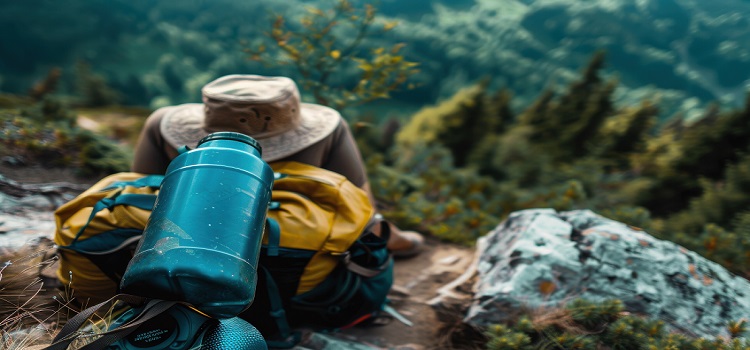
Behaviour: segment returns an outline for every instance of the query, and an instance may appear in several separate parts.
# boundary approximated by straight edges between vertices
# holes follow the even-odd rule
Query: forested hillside
[[[614,99],[631,104],[646,96],[659,96],[662,120],[681,110],[697,118],[696,108],[718,100],[724,106],[741,107],[750,70],[750,26],[745,14],[750,13],[750,4],[740,0],[697,1],[689,0],[650,0],[572,1],[550,0],[426,0],[410,2],[384,0],[376,2],[378,23],[398,22],[392,30],[364,41],[361,51],[405,42],[403,53],[409,60],[421,63],[421,72],[414,81],[420,86],[394,95],[394,100],[410,111],[449,96],[489,75],[494,88],[506,87],[515,93],[514,106],[521,109],[546,88],[561,90],[572,81],[594,51],[607,50],[609,61],[604,73],[616,75],[620,81]],[[300,26],[299,19],[307,13],[309,6],[328,8],[333,3],[298,1],[244,1],[230,0],[166,2],[113,0],[105,2],[36,0],[4,3],[0,12],[0,31],[11,34],[0,37],[0,92],[25,93],[34,82],[44,78],[53,67],[61,68],[61,91],[76,91],[75,74],[83,62],[117,92],[119,103],[155,107],[173,103],[198,102],[200,86],[213,78],[229,73],[300,74],[291,67],[268,67],[248,60],[242,48],[259,46],[264,32],[268,31],[273,13],[282,13],[291,25]],[[357,84],[350,77],[357,67],[348,67],[331,84]]]

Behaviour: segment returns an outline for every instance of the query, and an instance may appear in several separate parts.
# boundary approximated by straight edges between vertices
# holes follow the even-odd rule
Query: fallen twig
[[[485,239],[480,238],[477,242],[476,247],[476,253],[472,262],[467,268],[465,272],[457,278],[449,283],[443,286],[436,291],[437,295],[426,304],[433,306],[441,304],[446,298],[461,299],[466,299],[454,291],[460,286],[466,283],[475,276],[480,258],[479,252],[483,251],[487,244]]]

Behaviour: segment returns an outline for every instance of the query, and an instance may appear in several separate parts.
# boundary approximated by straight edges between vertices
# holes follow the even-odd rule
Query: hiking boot
[[[401,231],[397,229],[391,234],[391,238],[388,243],[388,247],[394,258],[408,258],[413,257],[421,253],[424,247],[424,237],[416,231]]]

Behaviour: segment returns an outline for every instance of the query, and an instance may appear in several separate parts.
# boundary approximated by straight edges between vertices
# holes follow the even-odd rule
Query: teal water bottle
[[[261,158],[261,148],[257,141],[244,134],[232,132],[217,132],[204,137],[194,150],[183,152],[171,162],[166,172],[153,210],[133,258],[128,265],[120,285],[122,292],[156,299],[185,301],[211,317],[220,318],[234,317],[246,309],[253,301],[257,279],[257,267],[267,210],[270,201],[273,182],[273,170]]]

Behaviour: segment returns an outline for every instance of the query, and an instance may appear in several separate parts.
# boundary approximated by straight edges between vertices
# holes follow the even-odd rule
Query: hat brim
[[[332,133],[341,122],[341,116],[336,110],[322,105],[304,103],[300,105],[300,125],[296,128],[283,133],[268,137],[255,139],[260,143],[262,150],[262,159],[269,162],[281,159],[294,154],[320,141]],[[211,133],[204,128],[204,104],[193,103],[176,106],[163,117],[160,126],[161,133],[167,143],[176,149],[185,146],[195,149],[199,140]]]

